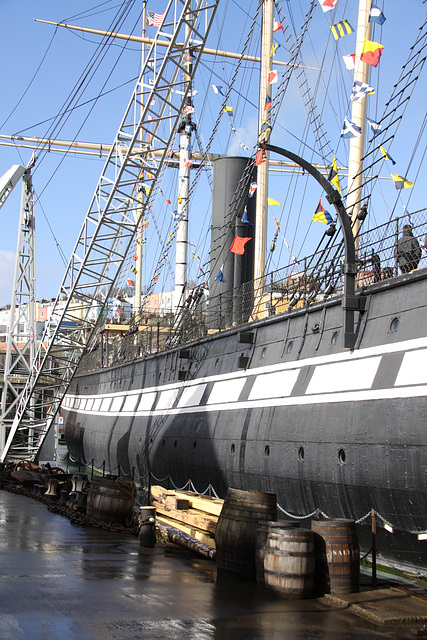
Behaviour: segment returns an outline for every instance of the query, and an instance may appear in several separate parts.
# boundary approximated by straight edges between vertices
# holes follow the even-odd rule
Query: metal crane
[[[140,222],[157,193],[163,166],[169,155],[187,100],[187,92],[182,95],[173,91],[182,85],[182,76],[187,75],[189,87],[197,69],[219,1],[211,0],[169,0],[168,4],[105,164],[70,260],[54,305],[52,316],[54,324],[51,337],[44,336],[26,385],[17,405],[15,417],[0,460],[35,459],[55,417],[82,355],[96,330],[98,320],[136,233]],[[185,52],[193,43],[197,43],[191,67],[191,78],[185,62]],[[169,33],[169,44],[166,52],[157,46],[157,39]],[[150,186],[142,206],[139,192],[143,184]],[[43,382],[44,393],[40,394],[35,388]]]
[[[35,320],[35,237],[34,200],[31,171],[36,161],[36,157],[34,153],[27,167],[15,165],[0,178],[0,209],[22,177],[22,189],[18,235],[10,314],[6,344],[6,350],[3,375],[3,389],[1,399],[0,430],[0,450],[4,449],[7,427],[11,425],[15,408],[34,361],[36,349]]]

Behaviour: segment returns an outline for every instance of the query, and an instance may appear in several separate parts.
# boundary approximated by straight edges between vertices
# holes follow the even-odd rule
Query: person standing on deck
[[[404,225],[402,231],[402,236],[398,239],[396,247],[396,254],[398,263],[402,273],[407,273],[418,267],[422,252],[418,240],[412,235],[412,229],[410,225]]]

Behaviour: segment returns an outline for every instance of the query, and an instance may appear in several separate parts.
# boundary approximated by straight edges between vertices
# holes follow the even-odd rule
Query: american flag
[[[161,14],[155,13],[151,11],[147,11],[147,26],[153,26],[160,27],[163,20],[165,13]]]

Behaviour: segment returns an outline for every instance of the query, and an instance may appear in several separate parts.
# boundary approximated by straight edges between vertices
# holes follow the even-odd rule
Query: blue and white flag
[[[381,25],[386,21],[386,19],[380,8],[373,4],[372,4],[369,17],[369,22],[374,23]]]
[[[212,87],[215,93],[216,94],[220,94],[224,96],[223,91],[222,92],[223,87],[221,86],[213,85],[212,83]]]
[[[367,121],[373,133],[375,133],[379,131],[381,131],[382,128],[380,124],[371,119],[367,117]]]
[[[248,224],[253,226],[248,217],[248,215],[247,208],[245,208],[244,212],[241,219],[241,223],[244,224]]]
[[[347,138],[358,137],[362,135],[361,128],[357,125],[349,120],[346,116],[345,118],[343,126],[340,137]]]
[[[223,272],[224,265],[222,265],[215,279],[215,281],[218,281],[222,283],[226,283],[227,282],[224,277]]]
[[[365,97],[368,95],[374,94],[375,92],[374,88],[369,86],[367,83],[363,83],[359,81],[355,81],[353,84],[353,89],[350,98],[351,101],[356,101]]]

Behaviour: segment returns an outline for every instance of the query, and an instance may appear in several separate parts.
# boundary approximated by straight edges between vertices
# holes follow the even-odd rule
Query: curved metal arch
[[[261,143],[260,148],[286,157],[300,166],[308,173],[313,176],[325,191],[328,202],[334,206],[342,228],[343,232],[345,251],[344,278],[344,292],[342,306],[344,313],[344,324],[343,346],[346,348],[354,349],[357,335],[355,331],[354,322],[354,315],[355,311],[364,311],[364,297],[360,296],[355,297],[355,277],[357,273],[355,244],[350,221],[343,204],[339,193],[316,168],[295,153],[273,145]]]

